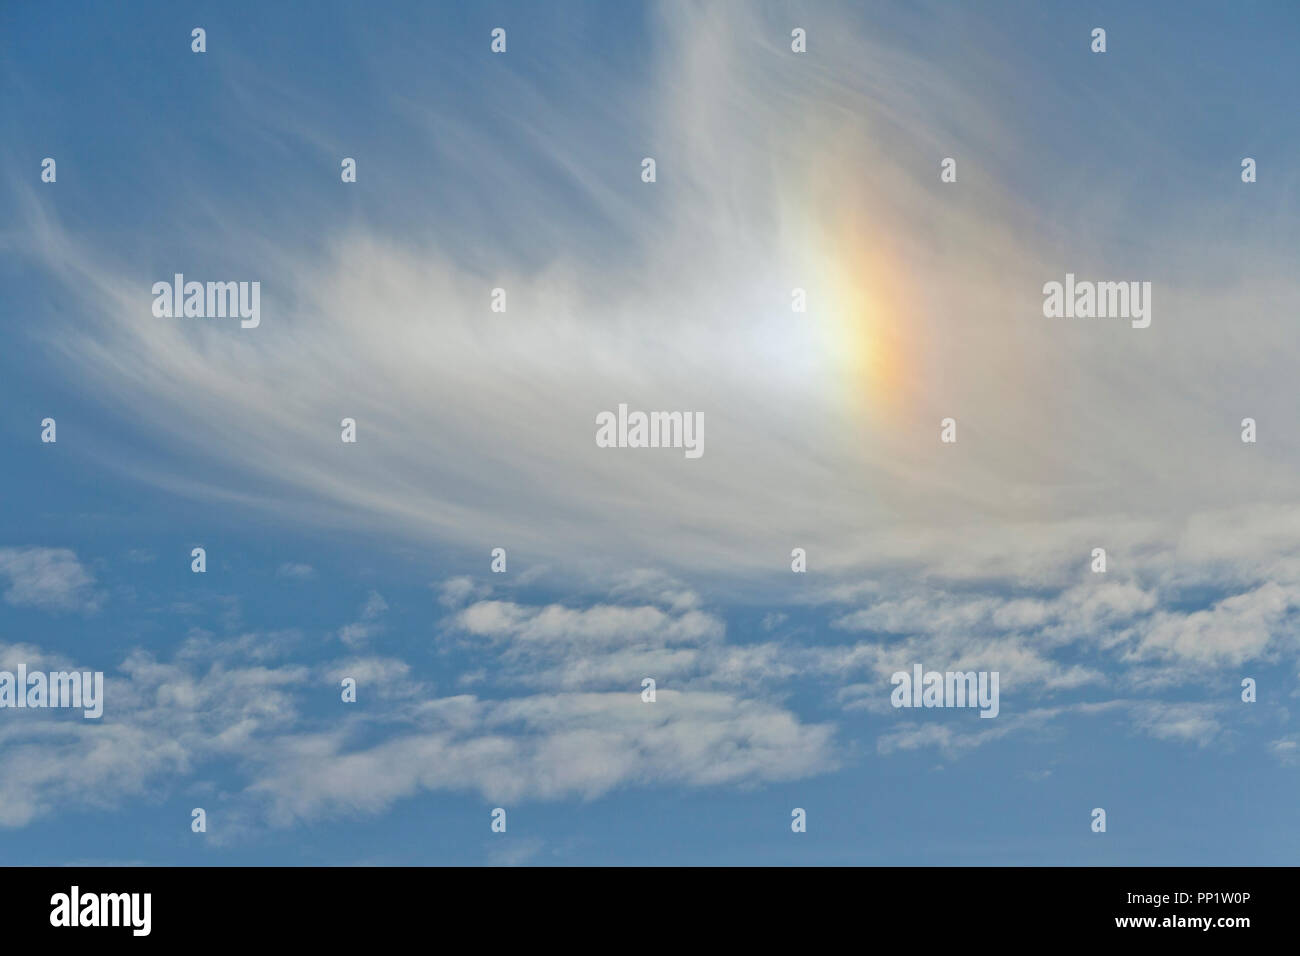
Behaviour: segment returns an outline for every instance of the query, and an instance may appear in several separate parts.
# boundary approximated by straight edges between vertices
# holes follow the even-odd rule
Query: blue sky
[[[1122,4],[593,4],[193,5],[10,5],[0,12],[0,314],[7,335],[0,356],[0,666],[55,664],[106,672],[105,717],[0,709],[0,862],[203,864],[1290,864],[1300,846],[1295,810],[1300,757],[1300,530],[1293,483],[1300,457],[1294,390],[1298,170],[1294,5]],[[1154,284],[1153,323],[1043,318],[1041,286],[1066,274]],[[704,413],[706,453],[595,447],[593,416],[618,404]],[[180,271],[193,280],[260,280],[262,323],[154,317],[150,287]],[[893,709],[889,676],[912,666],[1000,672],[1001,711]],[[358,678],[358,703],[339,701],[343,675]],[[790,313],[791,288],[808,290],[808,314]],[[357,444],[338,441],[343,416],[358,420]],[[808,573],[790,573],[791,548],[808,550]],[[958,443],[939,443],[943,417],[958,420]],[[957,158],[957,183],[939,182],[942,158]],[[1259,421],[1258,443],[1239,440],[1244,416]],[[790,52],[792,28],[807,29],[808,53]],[[357,183],[340,182],[341,158],[357,159]],[[190,52],[192,27],[207,29],[207,53]],[[1094,26],[1107,29],[1107,53],[1088,50]],[[206,548],[207,572],[190,573],[191,548]],[[207,810],[208,832],[190,832],[191,808]],[[505,314],[487,308],[494,287],[510,294]],[[509,32],[505,55],[488,50],[496,26]],[[1242,157],[1258,161],[1258,182],[1240,181]],[[807,833],[790,832],[793,807],[808,811]],[[508,549],[507,572],[489,571],[494,547]],[[496,806],[508,809],[507,833],[489,831]],[[1090,831],[1092,808],[1107,809],[1107,833]],[[39,441],[44,417],[57,419],[57,443]],[[1104,575],[1089,570],[1093,547],[1109,554]],[[1242,678],[1257,680],[1258,702],[1241,702]]]

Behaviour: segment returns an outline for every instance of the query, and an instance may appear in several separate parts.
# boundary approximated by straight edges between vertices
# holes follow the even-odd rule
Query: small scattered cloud
[[[315,577],[315,569],[309,564],[293,562],[289,562],[280,565],[276,572],[278,577],[296,580],[307,580]]]
[[[1288,766],[1300,765],[1300,734],[1292,734],[1270,742],[1269,749],[1280,762]]]
[[[439,594],[438,599],[439,603],[445,607],[452,608],[459,608],[474,600],[480,599],[490,593],[490,586],[478,583],[472,578],[468,576],[457,576],[448,579],[435,586]]]
[[[22,548],[0,548],[0,573],[8,582],[3,598],[10,604],[19,607],[33,607],[44,610],[92,612],[99,609],[104,595],[95,589],[95,580],[71,549],[35,547]]]
[[[343,627],[339,632],[339,639],[350,647],[357,648],[363,645],[384,628],[377,622],[388,609],[387,601],[376,591],[371,591],[362,609],[358,620]]]
[[[526,865],[536,859],[545,845],[545,841],[535,837],[513,838],[505,843],[497,842],[488,844],[487,858],[489,865],[507,867]]]

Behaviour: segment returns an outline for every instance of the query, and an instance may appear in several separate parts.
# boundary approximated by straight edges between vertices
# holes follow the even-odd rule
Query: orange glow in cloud
[[[854,409],[876,414],[897,410],[915,370],[907,366],[908,324],[916,320],[902,291],[902,268],[884,240],[852,222],[841,222],[828,238],[820,265],[819,290],[824,293],[823,301],[809,303],[809,310],[824,332],[824,344],[843,391]]]

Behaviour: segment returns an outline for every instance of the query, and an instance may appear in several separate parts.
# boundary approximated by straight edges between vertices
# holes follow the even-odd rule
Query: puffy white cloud
[[[1187,612],[1158,611],[1142,633],[1134,655],[1141,657],[1171,657],[1206,665],[1234,665],[1267,656],[1270,647],[1280,636],[1294,646],[1298,630],[1291,616],[1300,603],[1300,589],[1294,583],[1286,587],[1271,580],[1248,591],[1222,599],[1208,609]]]
[[[457,615],[455,625],[470,635],[492,638],[506,638],[520,642],[538,644],[562,644],[591,647],[620,645],[650,639],[665,643],[694,643],[721,637],[725,631],[724,621],[714,615],[695,610],[674,614],[649,605],[636,606],[602,605],[576,609],[554,604],[539,608],[502,601],[483,601],[466,608]]]
[[[496,702],[467,697],[434,701],[419,732],[403,734],[362,749],[348,749],[345,732],[282,740],[250,791],[270,798],[272,818],[281,823],[328,814],[378,811],[400,798],[433,789],[476,790],[492,802],[572,797],[593,798],[625,785],[670,783],[711,786],[794,779],[830,769],[836,765],[830,726],[803,724],[790,713],[766,703],[719,694],[661,691],[655,704],[642,703],[638,694],[545,694]]]

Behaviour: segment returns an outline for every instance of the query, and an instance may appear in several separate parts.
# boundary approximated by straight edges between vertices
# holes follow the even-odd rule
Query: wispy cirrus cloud
[[[394,534],[481,548],[486,535],[507,536],[521,554],[599,568],[610,559],[710,574],[775,569],[796,542],[811,549],[819,572],[915,556],[937,566],[949,563],[955,534],[987,536],[1003,556],[1083,527],[1114,534],[1133,521],[1158,523],[1169,544],[1190,518],[1222,502],[1221,488],[1246,484],[1267,513],[1284,514],[1298,458],[1290,444],[1237,441],[1238,405],[1264,416],[1289,380],[1289,330],[1271,303],[1300,295],[1272,244],[1244,234],[1222,272],[1186,267],[1218,222],[1201,192],[1197,222],[1164,223],[1139,265],[1157,282],[1156,324],[1142,333],[1042,318],[1040,286],[1064,268],[1129,269],[1108,250],[1137,215],[1105,194],[1077,211],[1070,231],[1031,205],[1015,159],[1032,132],[992,84],[1023,91],[1002,56],[997,29],[941,63],[871,30],[851,49],[820,42],[815,58],[790,55],[786,17],[746,5],[700,8],[663,5],[649,21],[659,41],[643,75],[587,53],[580,75],[557,51],[557,80],[569,96],[562,109],[506,68],[469,113],[407,97],[386,105],[411,136],[432,136],[446,162],[475,170],[469,192],[501,216],[470,214],[451,198],[403,194],[402,204],[452,217],[462,243],[354,220],[268,224],[255,186],[211,211],[211,245],[195,239],[188,260],[264,277],[266,321],[254,332],[149,314],[149,279],[175,270],[114,257],[74,237],[28,192],[21,205],[23,249],[85,299],[92,322],[75,336],[50,335],[50,346],[94,385],[106,407],[146,423],[157,442],[135,476],[179,492],[239,502],[301,520],[378,524]],[[709,452],[699,461],[595,448],[593,415],[624,400],[647,407],[701,409],[708,420]],[[484,131],[483,108],[521,95],[530,108],[509,130]],[[826,9],[810,19],[814,38],[862,27],[851,9]],[[1253,314],[1250,339],[1221,336],[1224,312]],[[949,189],[938,184],[937,160],[955,151],[965,174]],[[937,422],[949,414],[961,422],[958,446],[940,447]],[[342,446],[335,431],[343,413],[359,421],[359,445]],[[655,153],[663,174],[654,185],[639,182],[640,154]],[[285,105],[269,88],[241,100],[256,113]],[[1067,176],[1076,158],[1050,150],[1039,165]],[[196,479],[191,457],[242,480]],[[809,292],[808,314],[789,311],[792,287]],[[252,63],[236,81],[247,95],[262,83]],[[488,310],[491,288],[508,289],[509,311]],[[642,107],[613,110],[601,86]],[[520,151],[502,151],[497,134],[521,139]],[[294,208],[320,206],[304,185]],[[548,237],[523,250],[510,236]],[[295,133],[319,150],[330,139]]]

